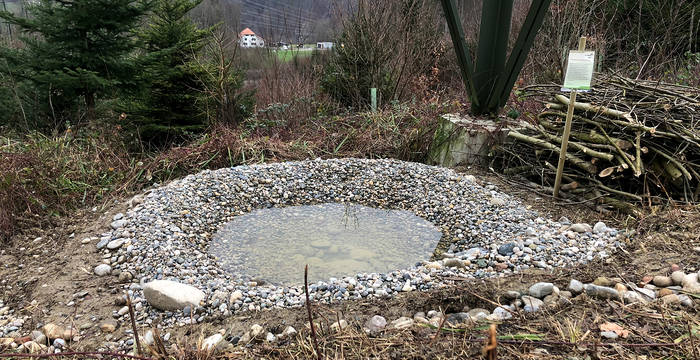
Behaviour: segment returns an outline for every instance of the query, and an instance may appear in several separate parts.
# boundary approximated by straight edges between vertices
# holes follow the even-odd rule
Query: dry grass
[[[308,116],[297,112],[279,114],[272,118],[255,117],[236,127],[217,125],[193,142],[158,153],[129,153],[120,139],[119,126],[105,126],[100,129],[82,130],[80,134],[65,133],[60,136],[33,135],[24,137],[21,142],[3,139],[0,151],[0,224],[0,241],[7,240],[21,229],[26,229],[44,222],[44,227],[51,224],[51,220],[76,208],[102,207],[107,202],[156,183],[162,183],[203,170],[257,163],[337,157],[391,158],[418,161],[425,159],[439,115],[457,109],[453,104],[427,103],[419,106],[397,105],[377,113],[360,113],[340,115],[315,114]],[[286,122],[268,121],[286,115],[298,120]]]

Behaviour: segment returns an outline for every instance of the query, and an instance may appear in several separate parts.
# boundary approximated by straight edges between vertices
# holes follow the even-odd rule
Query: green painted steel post
[[[472,105],[473,114],[496,113],[505,104],[520,73],[552,0],[533,0],[527,17],[520,32],[517,40],[509,57],[506,56],[514,0],[483,0],[482,18],[475,70],[468,47],[466,43],[460,17],[454,0],[441,0],[445,16],[447,21],[465,86]]]
[[[377,88],[371,88],[371,110],[373,113],[377,112]]]
[[[491,109],[497,109],[505,105],[525,62],[551,3],[551,0],[533,0],[527,16],[523,24],[518,37],[514,45],[507,63],[505,67],[505,72],[499,79],[487,107]]]
[[[468,97],[473,104],[478,104],[479,100],[476,94],[474,83],[474,70],[469,49],[466,43],[464,32],[455,2],[455,0],[441,0],[442,5],[449,29],[463,80]]]
[[[497,112],[498,107],[490,108],[488,104],[496,86],[497,80],[502,77],[505,69],[513,6],[514,0],[483,0],[482,18],[480,28],[479,44],[477,54],[476,67],[474,75],[474,83],[477,91],[478,103],[473,103],[473,112],[477,114]]]

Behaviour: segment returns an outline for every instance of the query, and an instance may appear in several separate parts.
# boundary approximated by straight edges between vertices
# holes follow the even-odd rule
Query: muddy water
[[[255,211],[238,217],[223,226],[213,239],[209,251],[218,258],[225,269],[235,274],[283,285],[299,285],[303,283],[303,271],[305,264],[309,264],[309,281],[327,280],[331,277],[353,276],[358,273],[385,272],[412,266],[417,262],[430,257],[441,236],[439,229],[429,222],[407,211],[377,209],[361,206],[330,203],[320,205],[265,209]]]

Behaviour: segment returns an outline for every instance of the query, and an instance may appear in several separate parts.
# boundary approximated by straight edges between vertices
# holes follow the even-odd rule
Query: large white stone
[[[158,309],[166,311],[181,310],[187,306],[195,307],[199,305],[201,301],[205,298],[204,292],[192,286],[172,281],[164,280],[155,280],[144,285],[143,289],[145,298],[150,305]]]
[[[105,276],[109,274],[112,270],[112,268],[110,265],[106,264],[100,264],[94,268],[94,273],[98,276]]]
[[[226,345],[222,334],[218,333],[205,339],[202,343],[200,348],[203,350],[212,352],[220,349]]]

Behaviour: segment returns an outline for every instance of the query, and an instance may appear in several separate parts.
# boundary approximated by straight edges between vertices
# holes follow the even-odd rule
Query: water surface
[[[408,211],[379,209],[362,206],[330,203],[310,206],[262,209],[238,217],[226,224],[214,236],[209,251],[218,258],[225,269],[235,274],[276,284],[299,285],[303,283],[303,271],[305,264],[309,264],[309,281],[327,280],[331,277],[353,276],[358,273],[385,272],[412,266],[418,261],[428,259],[441,238],[441,232],[436,226]]]

